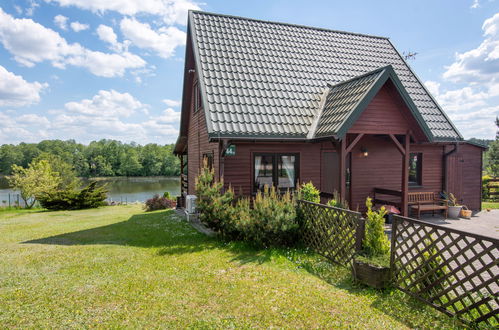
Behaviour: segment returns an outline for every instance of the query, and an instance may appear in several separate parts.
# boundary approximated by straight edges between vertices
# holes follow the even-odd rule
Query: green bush
[[[223,181],[215,181],[214,170],[208,167],[206,161],[205,161],[198,177],[196,180],[196,193],[198,198],[196,202],[196,207],[199,212],[201,221],[209,227],[216,231],[222,231],[224,222],[230,215],[232,205],[235,196],[233,191],[230,187],[226,192],[222,193],[223,185],[224,187]]]
[[[304,183],[299,186],[297,192],[297,197],[299,200],[303,200],[316,203],[320,203],[320,191],[314,186],[312,182],[307,182],[309,183]]]
[[[107,190],[105,186],[98,186],[97,182],[93,181],[81,190],[74,189],[57,190],[46,192],[38,196],[38,200],[43,208],[51,210],[71,210],[93,208],[101,206],[105,204]]]
[[[374,257],[386,254],[389,252],[390,247],[390,243],[384,231],[384,225],[385,221],[384,216],[387,214],[383,206],[379,211],[373,211],[372,208],[373,205],[370,197],[366,199],[367,213],[365,228],[365,237],[363,241],[363,247],[365,251],[369,257]]]
[[[281,196],[274,187],[271,188],[265,187],[263,192],[258,192],[253,204],[253,208],[250,213],[251,215],[251,222],[247,231],[242,234],[245,238],[254,242],[259,245],[267,246],[274,245],[292,245],[296,240],[299,227],[296,215],[295,203],[288,191]]]
[[[349,205],[347,201],[343,198],[341,197],[337,191],[334,191],[333,193],[333,197],[332,199],[328,201],[327,205],[330,206],[349,210]]]

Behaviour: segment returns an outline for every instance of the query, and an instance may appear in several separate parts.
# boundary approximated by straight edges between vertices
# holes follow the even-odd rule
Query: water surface
[[[100,183],[107,184],[109,201],[126,202],[133,202],[137,201],[142,202],[150,198],[155,194],[162,194],[167,191],[173,196],[178,196],[180,193],[180,182],[178,177],[169,177],[159,176],[157,177],[119,177],[97,178],[92,178],[92,180],[96,180]],[[7,180],[3,177],[0,177],[0,206],[8,205],[9,195],[12,203],[18,200],[18,192],[9,188]],[[83,179],[84,183],[88,183],[89,179]]]

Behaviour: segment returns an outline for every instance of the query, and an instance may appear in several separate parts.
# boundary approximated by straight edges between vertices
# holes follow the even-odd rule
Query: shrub
[[[170,192],[166,191],[165,193],[164,191],[163,197],[170,200],[174,200],[174,197],[171,196]]]
[[[372,211],[372,202],[369,196],[366,201],[367,211],[367,215],[365,231],[365,237],[363,241],[363,246],[367,255],[373,257],[383,255],[388,253],[390,248],[390,244],[388,239],[384,231],[384,225],[385,221],[384,216],[387,214],[383,206],[379,211]]]
[[[106,198],[107,190],[105,186],[97,186],[97,182],[91,181],[87,186],[80,190],[75,189],[57,190],[45,192],[37,197],[42,207],[51,210],[72,210],[98,207],[104,205],[104,201]]]
[[[148,211],[152,211],[166,209],[174,208],[176,205],[176,201],[173,200],[157,194],[155,194],[152,198],[148,199],[145,203],[145,210]]]
[[[314,186],[312,182],[307,182],[309,183],[304,183],[299,186],[297,192],[297,197],[298,199],[312,202],[316,203],[320,203],[320,191]]]
[[[250,232],[253,224],[250,204],[250,200],[247,198],[240,198],[234,205],[228,206],[227,211],[226,209],[225,217],[222,228],[222,234],[225,238],[237,240],[250,240],[250,237],[248,237],[247,233]]]
[[[258,192],[254,201],[251,213],[251,222],[244,234],[245,238],[250,240],[259,245],[267,246],[274,245],[292,245],[296,240],[299,227],[296,215],[295,204],[289,191],[282,195],[278,194],[273,186],[272,188],[265,187],[263,192]]]
[[[200,220],[209,227],[216,231],[221,231],[223,222],[229,217],[228,212],[231,212],[231,206],[234,199],[234,192],[230,187],[226,192],[222,193],[223,185],[224,187],[223,181],[215,181],[214,170],[209,168],[205,159],[203,163],[203,167],[196,181],[196,193],[198,198],[196,202],[196,206],[200,216]]]
[[[349,207],[348,202],[343,198],[341,197],[337,191],[334,191],[333,193],[333,197],[332,199],[328,201],[327,205],[329,206],[345,209],[347,209],[348,211]]]

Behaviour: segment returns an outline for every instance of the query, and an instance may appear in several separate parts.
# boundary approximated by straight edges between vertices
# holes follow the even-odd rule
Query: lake
[[[108,194],[108,201],[127,202],[134,202],[136,201],[143,202],[155,194],[162,194],[167,191],[173,196],[178,196],[180,193],[180,182],[178,177],[109,177],[105,178],[92,178],[101,183],[107,183],[109,191]],[[11,202],[17,201],[17,192],[10,189],[9,188],[6,178],[0,176],[0,206],[5,205],[8,201],[9,195],[10,193]],[[83,182],[88,182],[89,179],[84,179]]]

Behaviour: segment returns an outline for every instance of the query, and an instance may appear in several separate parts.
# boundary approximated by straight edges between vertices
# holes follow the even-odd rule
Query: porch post
[[[340,173],[339,177],[340,179],[339,183],[340,187],[340,191],[339,191],[341,198],[345,199],[346,200],[347,199],[346,192],[346,153],[347,155],[346,148],[346,134],[345,137],[341,140],[339,144],[340,148],[339,153],[339,169]]]
[[[409,169],[410,147],[410,135],[408,131],[405,136],[404,143],[404,150],[402,166],[403,166],[402,171],[402,211],[402,216],[408,216],[408,179]]]

